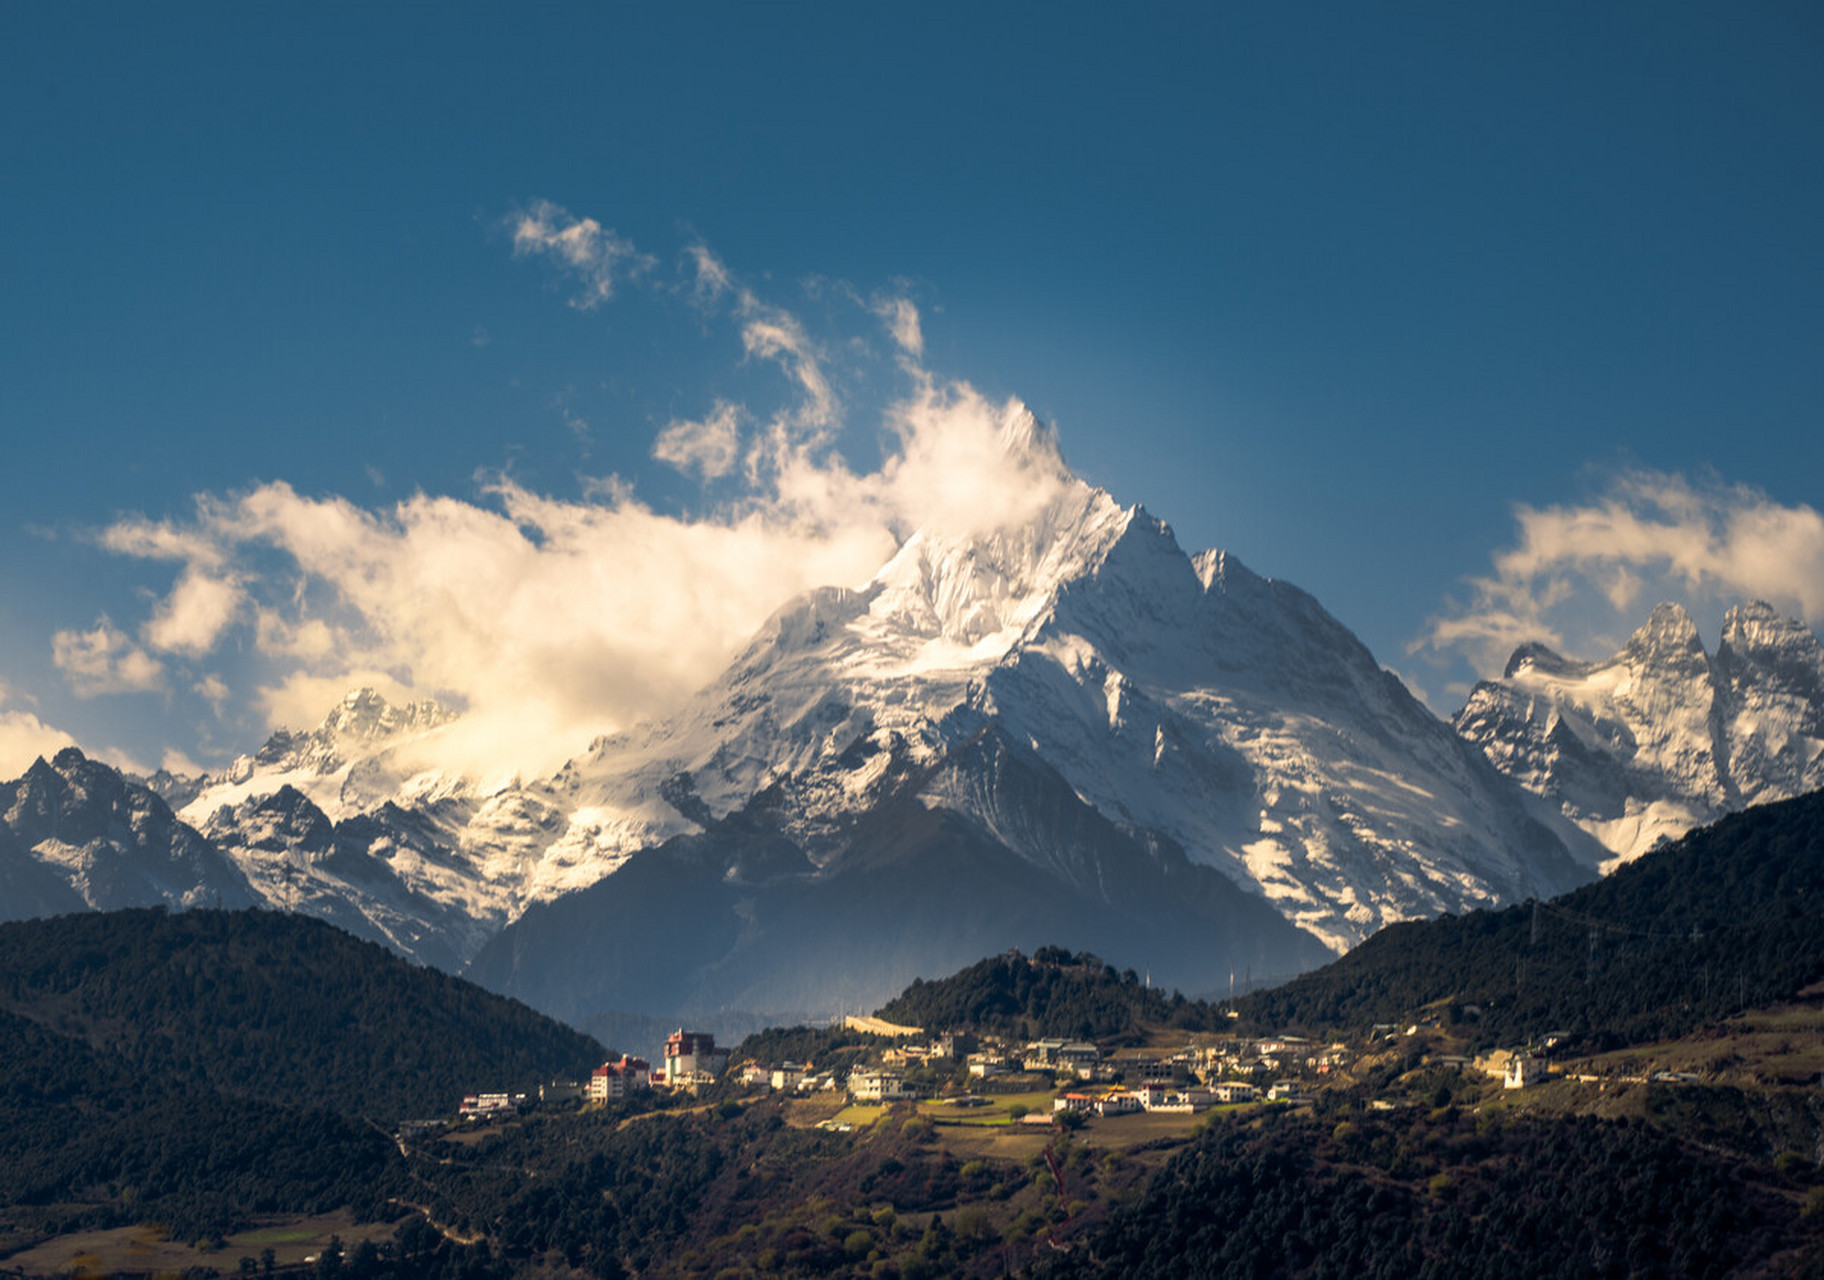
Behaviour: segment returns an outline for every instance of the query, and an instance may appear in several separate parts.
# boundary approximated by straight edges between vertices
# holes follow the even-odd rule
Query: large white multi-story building
[[[713,1034],[685,1030],[680,1028],[668,1038],[665,1050],[664,1065],[667,1084],[674,1088],[712,1080],[721,1075],[728,1065],[730,1050],[716,1048]]]

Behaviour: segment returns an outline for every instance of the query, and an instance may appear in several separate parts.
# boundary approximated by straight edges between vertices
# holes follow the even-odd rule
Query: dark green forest
[[[401,1213],[389,1200],[409,1191],[406,1169],[390,1135],[397,1119],[451,1113],[465,1091],[527,1087],[556,1075],[579,1076],[607,1054],[594,1040],[457,978],[419,967],[317,921],[275,913],[199,911],[173,914],[154,909],[78,915],[0,925],[0,1204],[31,1208],[30,1218],[49,1231],[153,1220],[184,1240],[214,1238],[265,1212],[312,1213],[345,1206],[370,1219]]]
[[[1740,1010],[1790,998],[1824,975],[1824,792],[1732,815],[1613,872],[1607,878],[1548,902],[1390,926],[1335,962],[1277,988],[1235,1000],[1245,1025],[1257,1028],[1353,1030],[1400,1020],[1428,1006],[1444,1004],[1446,1015],[1474,1019],[1458,1026],[1481,1044],[1517,1043],[1561,1029],[1600,1049],[1676,1036]]]
[[[1083,1248],[1039,1262],[1034,1280],[1087,1280],[1091,1277],[1299,1277],[1308,1280],[1555,1280],[1561,1277],[1636,1278],[1803,1274],[1822,1263],[1818,1226],[1795,1204],[1794,1185],[1768,1169],[1752,1180],[1722,1159],[1640,1123],[1564,1118],[1497,1124],[1449,1108],[1397,1116],[1339,1112],[1304,1115],[1266,1113],[1258,1123],[1213,1125],[1167,1165],[1136,1200],[1119,1208]]]
[[[0,1013],[0,1205],[60,1207],[52,1230],[150,1220],[168,1225],[182,1239],[205,1239],[229,1230],[252,1214],[277,1211],[319,1212],[347,1205],[370,1215],[379,1212],[399,1170],[397,1153],[386,1135],[361,1122],[319,1107],[289,1107],[251,1098],[230,1098],[210,1088],[147,1076],[73,1038],[48,1031],[13,1014]]]
[[[582,1078],[608,1054],[596,1041],[509,999],[438,971],[418,966],[312,918],[273,912],[147,909],[73,915],[0,925],[0,1007],[83,1043],[149,1078],[301,1107],[314,1106],[375,1120],[389,1128],[402,1118],[449,1113],[467,1092],[529,1088],[554,1076]]]
[[[1122,974],[1093,955],[1044,946],[1029,957],[1014,953],[991,957],[949,977],[931,981],[919,979],[877,1013],[890,1022],[936,1029],[963,1028],[1020,1038],[1064,1037],[1101,1040],[1138,1039],[1148,1026],[1207,1031],[1224,1022],[1223,1015],[1211,1005],[1148,987],[1132,969]]]

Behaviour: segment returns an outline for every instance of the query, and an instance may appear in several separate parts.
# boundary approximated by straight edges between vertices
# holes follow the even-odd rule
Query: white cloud
[[[914,303],[903,297],[881,297],[875,299],[871,308],[885,323],[892,338],[904,354],[914,360],[921,360],[924,352],[924,343],[919,312]]]
[[[591,218],[576,218],[560,206],[539,199],[509,219],[515,256],[540,255],[553,259],[579,287],[570,304],[580,310],[592,309],[611,299],[619,281],[650,270],[654,260],[638,251],[631,243]]]
[[[86,698],[107,694],[156,691],[165,687],[163,666],[137,645],[104,615],[90,631],[60,630],[53,634],[53,661],[77,697]]]
[[[231,696],[231,689],[218,674],[209,673],[193,684],[192,691],[209,703],[218,718],[222,715],[224,708]]]
[[[749,356],[774,361],[787,373],[802,394],[797,404],[777,421],[790,432],[792,443],[800,443],[805,435],[814,443],[837,424],[840,405],[826,373],[822,354],[797,317],[781,308],[763,302],[749,290],[741,290],[739,308],[743,346]]]
[[[184,570],[170,593],[156,606],[153,616],[142,629],[141,637],[149,648],[161,652],[197,656],[208,652],[239,614],[244,597],[243,589],[233,577],[214,575],[194,563]]]
[[[371,685],[390,698],[438,697],[466,714],[428,741],[425,761],[489,776],[554,770],[598,735],[668,711],[717,673],[771,612],[805,588],[865,583],[916,527],[963,534],[1027,519],[1071,479],[1055,449],[1018,401],[992,402],[965,384],[940,383],[916,363],[923,342],[912,306],[884,310],[911,389],[882,420],[882,464],[857,472],[837,448],[846,425],[824,346],[795,315],[760,298],[704,246],[691,250],[700,298],[733,300],[728,312],[748,359],[777,365],[787,389],[781,402],[760,412],[719,398],[699,420],[672,421],[652,445],[656,458],[709,479],[737,478],[738,494],[704,513],[664,514],[644,504],[629,483],[613,475],[587,485],[582,500],[559,499],[498,478],[476,500],[421,494],[380,506],[299,493],[283,482],[198,499],[192,518],[159,522],[133,516],[102,533],[101,544],[126,555],[181,562],[180,580],[144,625],[146,642],[193,662],[220,650],[238,651],[234,694],[216,677],[192,678],[192,692],[232,713],[237,697],[277,725],[311,725],[352,686]],[[608,231],[537,204],[516,229],[516,250],[554,254],[587,282],[603,266],[594,301],[609,296],[618,259]],[[95,693],[163,679],[159,665],[104,619],[94,632],[60,638],[59,665]],[[859,315],[875,309],[849,291]]]
[[[904,533],[924,525],[960,532],[1024,518],[1068,478],[1053,453],[1008,448],[1007,439],[1031,429],[1018,403],[991,403],[966,386],[926,387],[895,409],[888,424],[896,445],[882,469],[857,475],[839,458],[794,454],[772,488],[713,515],[693,518],[655,513],[621,485],[585,502],[557,500],[501,479],[480,502],[419,495],[375,511],[342,498],[302,496],[281,482],[199,504],[196,521],[166,531],[171,541],[197,545],[200,559],[236,565],[250,601],[218,643],[243,639],[269,669],[255,696],[271,724],[313,724],[349,687],[368,683],[392,698],[439,696],[469,713],[438,740],[439,764],[534,774],[555,768],[599,734],[669,709],[713,676],[770,613],[798,591],[827,584],[859,585],[890,557]],[[60,639],[59,665],[89,693],[153,686],[163,673],[105,619],[91,634]],[[204,682],[203,695],[214,701],[226,686]]]
[[[739,453],[739,407],[725,400],[718,399],[709,415],[700,421],[674,420],[657,436],[652,449],[652,456],[687,474],[695,473],[707,480],[720,479],[733,469]]]
[[[699,242],[689,246],[686,252],[693,267],[692,301],[701,309],[709,310],[727,293],[733,288],[733,276],[726,264],[707,246]]]
[[[1596,499],[1585,504],[1516,508],[1516,543],[1492,556],[1492,574],[1470,580],[1472,599],[1432,619],[1413,648],[1463,654],[1484,674],[1498,672],[1516,644],[1533,639],[1588,658],[1605,656],[1660,600],[1677,600],[1701,615],[1750,599],[1764,600],[1814,626],[1824,619],[1824,516],[1808,505],[1784,506],[1751,486],[1693,481],[1681,475],[1639,470],[1616,475]]]
[[[32,711],[5,707],[9,691],[0,683],[0,779],[8,780],[21,776],[38,757],[49,759],[64,747],[76,745],[70,735],[44,722]]]
[[[210,773],[209,769],[195,760],[185,752],[177,748],[167,748],[160,760],[160,767],[175,776],[192,776]]]

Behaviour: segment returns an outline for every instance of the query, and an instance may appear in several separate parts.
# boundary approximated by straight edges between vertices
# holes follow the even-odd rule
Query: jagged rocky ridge
[[[1620,860],[1632,859],[1668,838],[1747,806],[1792,797],[1824,786],[1824,647],[1812,631],[1760,601],[1729,609],[1715,654],[1706,652],[1690,614],[1678,604],[1661,604],[1615,657],[1594,664],[1570,660],[1537,643],[1515,651],[1500,680],[1479,683],[1453,723],[1500,769],[1595,836]]]
[[[161,797],[69,747],[48,762],[39,758],[20,778],[0,785],[0,921],[83,911],[162,904],[173,908],[253,906],[260,900],[239,868],[210,841],[177,819]]]

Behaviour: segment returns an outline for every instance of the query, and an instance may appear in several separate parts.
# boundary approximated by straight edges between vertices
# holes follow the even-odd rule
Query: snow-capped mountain
[[[1729,610],[1715,654],[1706,653],[1689,612],[1677,604],[1661,604],[1614,658],[1594,663],[1575,662],[1534,643],[1515,650],[1500,680],[1479,683],[1453,722],[1496,766],[1601,840],[1622,861],[1730,811],[1824,786],[1824,648],[1811,630],[1757,601]]]
[[[652,1007],[808,1009],[840,990],[882,997],[912,976],[1007,944],[1076,935],[1126,964],[1156,958],[1155,971],[1196,990],[1220,989],[1224,976],[1309,964],[1324,953],[1286,928],[1340,951],[1389,921],[1555,892],[1592,877],[1602,846],[1494,770],[1303,591],[1259,577],[1220,551],[1187,557],[1163,522],[1069,477],[1035,513],[999,528],[914,534],[865,587],[812,591],[778,611],[718,678],[667,719],[600,741],[538,792],[541,803],[570,814],[562,843],[579,862],[619,867],[586,891],[531,906],[478,956],[470,972],[486,983],[583,1023]]]
[[[840,1007],[873,1007],[917,976],[1014,946],[1031,949],[1056,936],[1128,961],[1195,992],[1307,969],[1329,957],[1322,945],[1217,871],[1193,863],[1165,836],[1126,832],[1083,802],[1031,749],[990,724],[925,767],[888,761],[880,772],[898,779],[880,800],[819,823],[813,858],[791,832],[800,827],[797,799],[774,787],[704,830],[634,854],[618,872],[588,889],[534,905],[480,952],[468,973],[477,980],[610,1038],[659,1009],[733,1028],[795,1021]],[[1043,869],[1028,854],[1045,850]],[[971,813],[954,805],[969,796]]]
[[[469,780],[422,767],[418,749],[455,715],[430,700],[395,708],[371,688],[352,690],[313,730],[278,730],[258,752],[240,757],[218,776],[195,778],[154,777],[149,785],[183,804],[179,814],[234,861],[265,906],[312,914],[438,967],[457,970],[520,909],[523,891],[520,861],[492,847],[471,853],[464,840],[486,800],[475,799]]]
[[[790,832],[818,862],[822,827],[883,797],[907,767],[927,767],[989,724],[1031,749],[1103,816],[1129,829],[1161,833],[1339,951],[1391,920],[1556,891],[1588,877],[1595,846],[1502,781],[1303,591],[1258,577],[1219,551],[1188,558],[1161,521],[1073,478],[1034,519],[984,535],[915,535],[864,589],[815,591],[780,610],[719,679],[667,721],[598,744],[554,783],[572,813],[571,840],[615,857],[634,844],[692,831],[774,786],[786,797]],[[966,792],[931,792],[926,802],[975,816],[1042,870],[1052,854]]]
[[[40,758],[22,777],[0,786],[0,919],[15,919],[77,910],[162,905],[178,908],[203,906],[248,907],[259,900],[235,863],[176,816],[157,794],[69,747],[47,762]]]
[[[395,708],[371,688],[352,690],[315,728],[303,733],[280,729],[257,752],[239,757],[219,775],[197,778],[154,777],[150,783],[168,797],[190,823],[201,826],[221,807],[238,805],[289,786],[306,796],[333,821],[361,813],[396,797],[409,785],[417,796],[434,794],[441,780],[445,790],[464,791],[462,780],[426,776],[409,758],[408,749],[432,731],[454,719],[454,714],[428,699]]]

